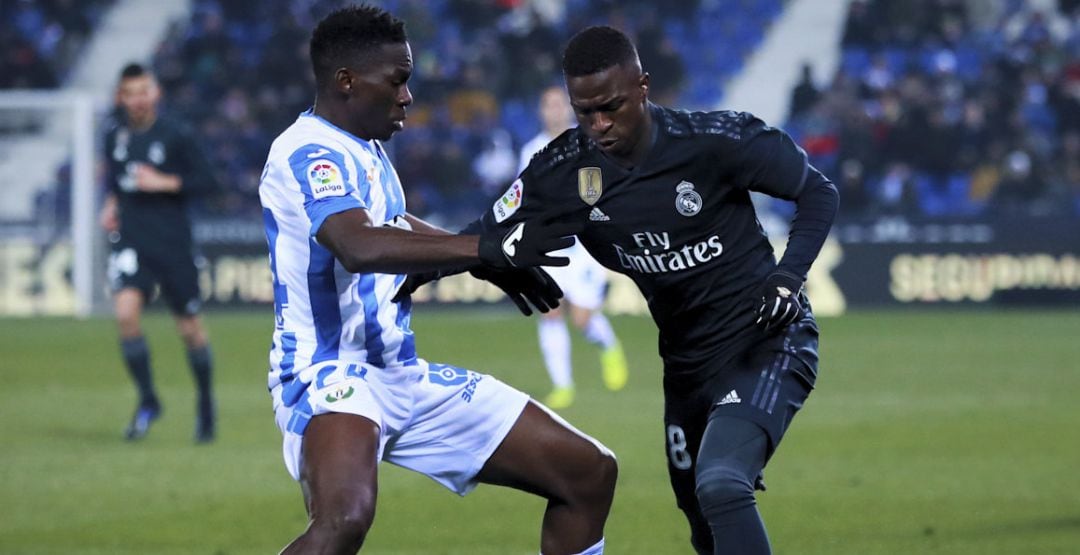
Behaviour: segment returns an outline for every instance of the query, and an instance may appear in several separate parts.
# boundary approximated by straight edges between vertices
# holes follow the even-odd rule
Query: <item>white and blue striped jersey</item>
[[[362,140],[308,111],[273,141],[259,187],[273,280],[276,323],[271,346],[269,388],[292,382],[298,371],[322,361],[339,360],[363,362],[382,368],[412,364],[416,359],[413,335],[409,327],[411,302],[390,302],[406,276],[391,274],[354,274],[347,271],[326,248],[318,243],[315,236],[327,216],[355,208],[366,208],[374,225],[403,225],[405,212],[404,196],[398,176],[379,142]]]

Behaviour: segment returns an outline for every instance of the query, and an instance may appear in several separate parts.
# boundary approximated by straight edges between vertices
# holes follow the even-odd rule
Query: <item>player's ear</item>
[[[350,94],[354,77],[352,71],[345,67],[341,67],[336,70],[334,74],[334,84],[337,91],[346,94]]]
[[[650,79],[648,72],[644,72],[641,76],[639,83],[639,85],[642,95],[642,101],[648,98],[649,81]]]

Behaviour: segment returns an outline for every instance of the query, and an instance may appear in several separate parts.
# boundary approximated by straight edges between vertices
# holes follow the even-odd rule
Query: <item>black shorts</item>
[[[127,288],[137,288],[142,292],[146,301],[152,300],[156,285],[160,285],[160,289],[173,313],[179,315],[196,315],[201,305],[198,271],[194,260],[194,256],[190,249],[154,249],[134,246],[122,240],[112,244],[108,265],[108,277],[111,289],[115,292]]]
[[[752,421],[766,431],[769,441],[767,457],[772,455],[793,418],[813,389],[817,374],[818,358],[818,329],[813,317],[809,315],[801,321],[788,327],[783,333],[765,338],[753,345],[738,358],[726,364],[707,381],[689,387],[664,379],[665,400],[664,419],[666,435],[665,448],[670,478],[679,506],[690,515],[696,512],[695,477],[696,458],[710,415],[714,413]]]

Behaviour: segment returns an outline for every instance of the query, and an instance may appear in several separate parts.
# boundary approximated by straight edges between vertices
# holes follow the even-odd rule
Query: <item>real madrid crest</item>
[[[702,204],[702,198],[694,189],[694,185],[687,181],[681,181],[676,187],[677,193],[675,203],[677,211],[684,216],[690,217],[695,215],[701,210]]]
[[[149,145],[147,156],[150,161],[156,165],[160,165],[165,162],[166,154],[164,145],[159,141],[154,141]]]
[[[584,167],[579,169],[578,174],[578,181],[579,195],[582,200],[589,205],[594,205],[599,199],[602,193],[603,187],[601,169],[598,167]]]

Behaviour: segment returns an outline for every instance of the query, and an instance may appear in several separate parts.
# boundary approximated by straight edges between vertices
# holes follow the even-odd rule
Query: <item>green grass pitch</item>
[[[1080,312],[903,311],[862,312],[822,320],[822,363],[818,385],[766,473],[769,491],[759,495],[760,506],[778,554],[1080,554]],[[263,554],[276,552],[306,526],[299,487],[286,475],[265,386],[266,354],[272,320],[269,311],[206,314],[215,352],[221,428],[217,444],[192,445],[193,389],[180,344],[168,316],[153,313],[145,322],[165,412],[146,440],[136,445],[121,441],[121,431],[134,404],[134,393],[120,362],[111,320],[0,319],[0,554]],[[613,322],[627,349],[633,375],[626,391],[610,394],[601,385],[595,352],[574,335],[578,402],[562,414],[613,449],[620,459],[620,480],[607,531],[607,552],[613,554],[690,554],[687,529],[669,491],[665,469],[659,366],[652,323],[644,318],[618,317]],[[542,502],[528,495],[487,485],[462,500],[421,476],[383,464],[376,520],[365,554],[536,554]],[[490,372],[538,397],[547,391],[536,343],[535,321],[504,311],[453,311],[420,307],[414,317],[419,351],[426,358]]]

